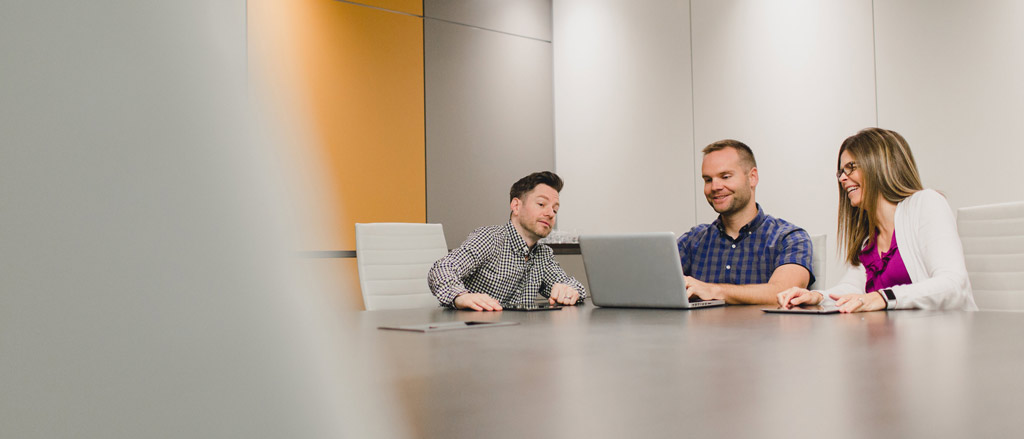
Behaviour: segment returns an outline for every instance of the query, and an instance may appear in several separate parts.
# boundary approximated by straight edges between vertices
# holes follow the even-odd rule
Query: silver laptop
[[[671,232],[608,235],[581,235],[579,240],[592,300],[595,305],[605,307],[666,308],[683,309],[724,305],[724,300],[689,302],[686,295],[684,278],[675,237]]]

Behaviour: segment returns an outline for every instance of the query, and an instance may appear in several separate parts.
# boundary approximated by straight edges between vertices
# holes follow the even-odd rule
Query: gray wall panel
[[[552,56],[551,43],[429,19],[425,19],[425,41],[427,208],[427,222],[443,224],[449,246],[458,246],[475,227],[505,222],[508,217],[508,190],[514,181],[530,172],[554,169],[554,150]]]
[[[552,0],[424,0],[424,13],[425,17],[458,23],[549,41],[552,37]]]

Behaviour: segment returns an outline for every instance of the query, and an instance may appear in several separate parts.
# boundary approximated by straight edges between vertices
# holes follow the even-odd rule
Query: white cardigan
[[[894,221],[900,255],[909,273],[911,284],[896,286],[891,288],[897,299],[897,309],[937,309],[977,311],[964,260],[962,245],[957,231],[955,218],[947,201],[942,195],[930,188],[917,192],[897,204]],[[865,293],[866,275],[865,269],[863,264],[851,266],[838,284],[823,292],[827,301],[831,301],[828,294],[840,294]]]

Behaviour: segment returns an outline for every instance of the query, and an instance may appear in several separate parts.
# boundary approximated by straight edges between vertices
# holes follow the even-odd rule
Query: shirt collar
[[[506,232],[509,237],[509,245],[517,254],[524,255],[528,255],[532,252],[530,248],[514,226],[511,220],[506,225]]]
[[[860,253],[860,255],[865,256],[872,255],[870,254],[874,253],[877,246],[877,232],[875,235],[875,239],[868,239],[865,244]]]
[[[766,217],[761,206],[757,203],[755,203],[757,210],[757,215],[747,224],[740,228],[739,233],[740,237],[751,231],[756,229],[765,221]],[[722,216],[720,214],[712,224],[724,235],[726,234],[722,220]]]

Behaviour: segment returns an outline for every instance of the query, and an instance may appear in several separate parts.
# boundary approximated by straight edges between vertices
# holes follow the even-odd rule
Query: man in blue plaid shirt
[[[678,239],[678,249],[687,284],[687,295],[704,300],[721,299],[732,304],[776,304],[778,293],[793,286],[805,288],[815,279],[811,271],[812,247],[810,238],[806,231],[784,220],[767,215],[755,201],[755,189],[758,182],[758,172],[753,154],[748,146],[736,140],[727,139],[710,144],[703,150],[702,177],[704,181],[704,193],[710,205],[720,215],[713,223],[696,226]]]
[[[531,174],[517,181],[510,190],[510,220],[505,224],[478,228],[458,247],[434,264],[428,274],[428,285],[443,306],[481,311],[502,311],[502,305],[534,305],[539,298],[546,298],[550,304],[575,305],[585,297],[587,293],[581,283],[564,272],[554,259],[552,248],[536,241],[549,235],[554,225],[559,206],[559,193],[564,183],[555,173],[545,171]]]

